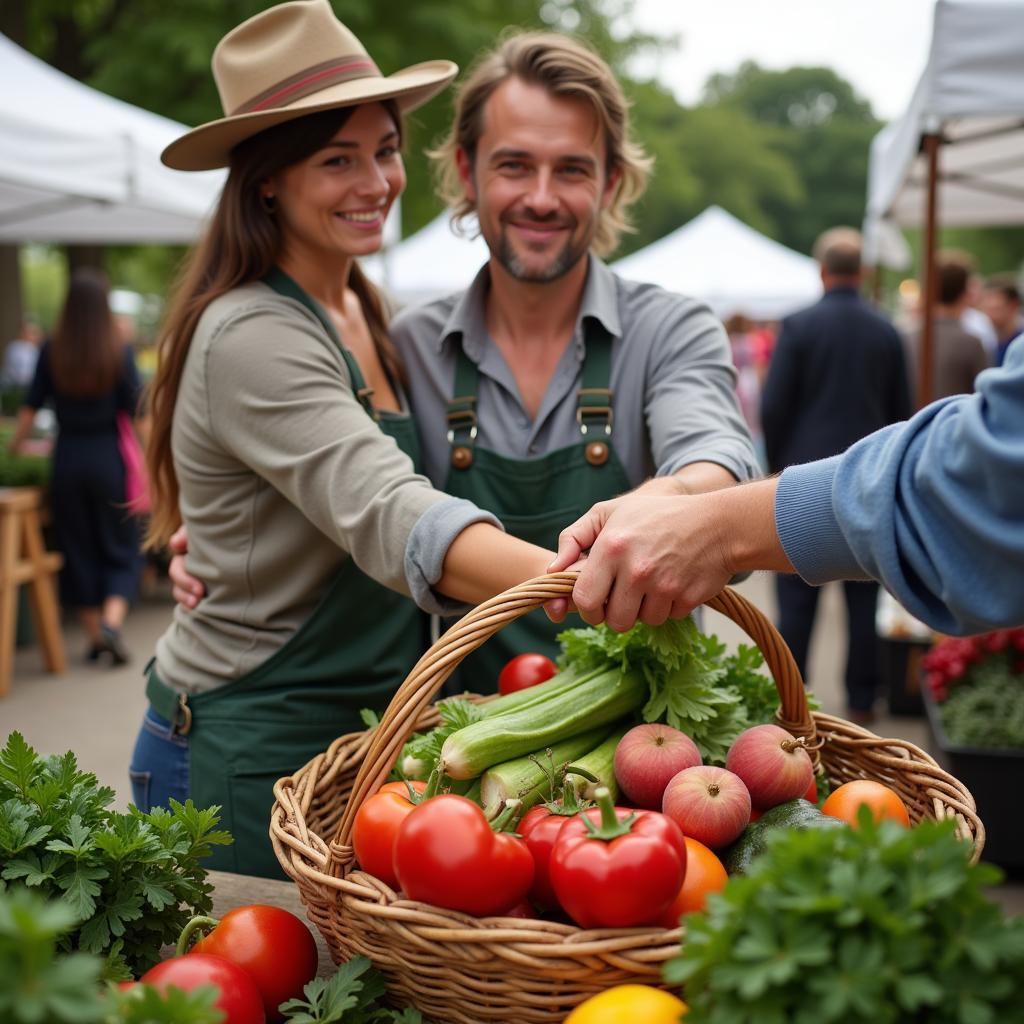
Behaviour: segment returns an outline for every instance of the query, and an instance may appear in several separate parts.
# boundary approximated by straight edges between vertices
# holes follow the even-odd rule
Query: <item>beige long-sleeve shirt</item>
[[[180,490],[180,508],[189,535],[188,571],[206,583],[207,595],[193,612],[176,606],[173,623],[157,643],[157,673],[172,687],[192,693],[212,688],[253,670],[286,642],[308,618],[346,559],[351,556],[362,571],[387,586],[412,595],[428,610],[439,610],[430,588],[440,577],[444,555],[455,536],[473,521],[498,522],[469,503],[436,492],[391,439],[382,432],[357,401],[343,356],[311,311],[260,283],[251,283],[218,298],[202,314],[187,357],[174,414],[172,448]]]

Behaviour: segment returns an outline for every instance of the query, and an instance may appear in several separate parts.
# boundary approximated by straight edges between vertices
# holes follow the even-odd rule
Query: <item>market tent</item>
[[[992,226],[1024,223],[1024,5],[1017,0],[937,0],[929,59],[904,116],[878,133],[871,146],[866,225],[867,258],[874,260],[880,255],[875,249],[879,223],[917,227],[925,222],[929,185],[929,138],[936,139],[936,217],[942,226]]]
[[[720,319],[739,313],[756,320],[775,320],[816,301],[823,291],[816,261],[762,235],[719,207],[710,206],[695,218],[672,233],[613,264],[613,269],[623,277],[652,283],[706,301]]]
[[[865,233],[867,262],[887,263],[882,241],[892,225],[924,226],[923,306],[924,310],[918,372],[918,401],[924,405],[931,396],[932,316],[936,294],[934,267],[937,233],[940,226],[988,226],[1024,224],[1024,5],[1018,0],[937,0],[929,59],[904,116],[876,135],[871,147]]]
[[[410,305],[428,301],[466,288],[489,257],[489,251],[482,237],[464,237],[455,233],[451,224],[451,214],[448,210],[406,239],[374,256],[360,261],[363,268],[371,279],[386,290],[400,305]],[[476,226],[474,218],[467,218],[463,226],[468,236],[475,234]]]
[[[94,244],[193,242],[221,187],[222,171],[185,174],[165,168],[158,160],[163,147],[186,129],[181,125],[94,90],[54,69],[0,35],[0,243],[47,242]]]

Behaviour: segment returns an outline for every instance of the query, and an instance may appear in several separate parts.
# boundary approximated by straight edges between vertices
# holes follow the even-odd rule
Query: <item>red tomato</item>
[[[529,892],[530,899],[543,909],[554,909],[560,906],[550,879],[550,859],[558,834],[569,817],[552,813],[546,805],[532,807],[522,818],[517,829],[529,849],[535,864],[534,880]]]
[[[500,672],[498,682],[499,693],[504,695],[534,686],[554,676],[558,670],[556,665],[550,658],[538,653],[524,653],[512,658]]]
[[[186,991],[191,991],[204,985],[214,985],[220,993],[215,1005],[225,1013],[224,1024],[265,1024],[266,1018],[261,994],[255,983],[245,970],[223,957],[200,953],[188,953],[159,963],[144,974],[140,981],[161,991],[173,986]]]
[[[802,798],[816,805],[818,802],[817,779],[816,773],[812,778],[805,793]]]
[[[315,941],[309,929],[299,918],[287,911],[273,906],[249,905],[230,910],[216,924],[212,932],[195,943],[188,955],[209,954],[229,960],[246,971],[259,990],[268,1022],[283,1019],[278,1011],[279,1004],[302,995],[304,986],[316,976],[318,954]]]
[[[596,794],[599,806],[568,820],[563,826],[550,857],[550,877],[560,904],[577,924],[585,928],[624,927],[657,924],[677,895],[684,881],[687,854],[683,834],[675,822],[658,812],[628,810],[614,807],[608,790],[602,787]],[[601,827],[589,830],[583,816]]]
[[[386,784],[360,806],[353,824],[352,842],[357,861],[363,870],[387,883],[394,889],[399,889],[399,883],[393,867],[394,846],[399,827],[415,805],[410,801],[407,787],[404,782],[393,782]],[[419,794],[425,791],[427,783],[420,781],[411,784]]]
[[[394,865],[402,890],[411,899],[479,916],[500,915],[523,900],[530,888],[534,874],[533,858],[523,840],[511,834],[494,832],[480,807],[467,798],[450,793],[429,798],[413,809],[400,826],[395,844]]]

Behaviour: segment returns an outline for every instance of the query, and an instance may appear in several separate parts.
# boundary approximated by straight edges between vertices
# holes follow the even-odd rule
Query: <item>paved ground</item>
[[[43,672],[39,652],[32,647],[18,651],[11,694],[0,702],[0,741],[13,729],[19,729],[37,750],[48,753],[76,750],[81,765],[116,790],[120,807],[130,800],[127,766],[144,705],[142,670],[172,613],[166,583],[140,602],[128,620],[125,636],[134,657],[133,664],[115,670],[86,664],[82,657],[86,644],[75,624],[68,622],[65,633],[69,662],[68,673],[58,678]],[[845,651],[841,590],[836,586],[825,588],[812,641],[810,675],[825,712],[843,715],[841,668]],[[903,738],[927,750],[930,737],[924,719],[902,717],[880,719],[872,728],[879,735]],[[739,589],[768,615],[774,614],[774,600],[770,577],[763,574],[750,578]],[[999,899],[1016,912],[1024,912],[1024,878],[1016,878],[998,889]],[[734,624],[711,612],[705,626],[731,644],[746,639]]]

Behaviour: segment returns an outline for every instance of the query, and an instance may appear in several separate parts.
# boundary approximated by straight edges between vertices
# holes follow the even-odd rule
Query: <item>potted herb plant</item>
[[[923,659],[925,708],[943,768],[964,783],[974,796],[986,831],[985,858],[1008,868],[1024,868],[1024,823],[1017,810],[1017,798],[1008,799],[1008,794],[1019,794],[1024,788],[1024,626],[963,638],[947,638],[934,645]]]

